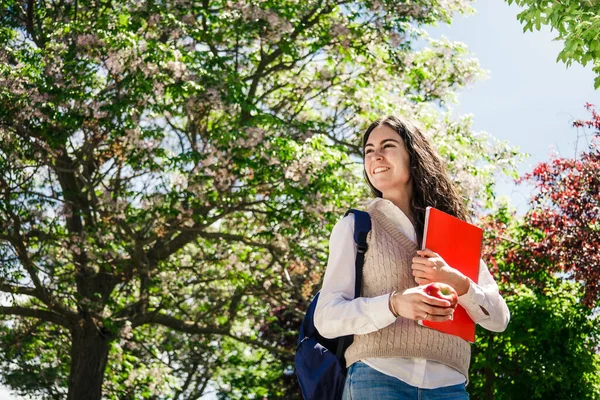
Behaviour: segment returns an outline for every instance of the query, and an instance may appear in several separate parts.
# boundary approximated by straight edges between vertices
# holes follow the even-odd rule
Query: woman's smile
[[[373,171],[374,176],[376,174],[377,174],[385,172],[391,169],[389,167],[379,166],[381,167],[376,167]]]
[[[365,153],[364,164],[368,177],[375,188],[382,192],[384,198],[388,198],[401,197],[406,198],[410,203],[411,193],[410,170],[410,157],[403,140],[394,130],[387,126],[383,125],[376,128],[372,131],[366,144],[364,149]]]

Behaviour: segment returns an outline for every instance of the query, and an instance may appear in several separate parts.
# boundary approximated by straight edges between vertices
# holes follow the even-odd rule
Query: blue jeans
[[[373,399],[378,400],[468,400],[469,396],[465,389],[465,385],[461,384],[433,389],[422,389],[409,385],[397,378],[382,373],[372,368],[361,362],[356,362],[349,367],[347,377],[342,398],[344,400],[369,400]]]

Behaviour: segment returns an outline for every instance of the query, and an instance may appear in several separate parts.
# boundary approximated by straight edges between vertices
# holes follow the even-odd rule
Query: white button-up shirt
[[[367,334],[383,328],[393,323],[396,319],[388,307],[389,293],[372,298],[360,297],[354,300],[355,263],[357,248],[353,238],[354,226],[354,214],[349,214],[335,225],[331,234],[329,245],[329,259],[315,313],[315,326],[322,336],[332,338],[354,334]],[[360,361],[385,374],[396,377],[413,386],[426,389],[431,389],[465,383],[466,377],[450,366],[433,361],[419,358],[368,358]],[[511,316],[504,300],[499,293],[497,285],[482,259],[479,267],[478,285],[472,282],[467,293],[459,297],[459,304],[463,307],[474,322],[491,331],[502,332],[506,327]],[[369,210],[376,206],[409,239],[417,244],[417,236],[413,225],[404,213],[390,201],[377,197],[369,205]]]

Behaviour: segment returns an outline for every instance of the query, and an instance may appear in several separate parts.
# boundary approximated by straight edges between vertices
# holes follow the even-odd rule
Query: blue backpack
[[[300,329],[294,362],[295,370],[304,400],[334,400],[341,399],[346,378],[346,362],[343,354],[353,341],[353,334],[333,339],[324,338],[319,334],[314,325],[314,314],[319,296],[318,292],[311,302],[309,306]],[[357,245],[357,251],[355,269],[356,273],[355,286],[355,298],[360,295],[364,257],[368,249],[367,240],[367,235],[371,229],[371,219],[367,212],[350,209],[345,215],[353,213],[355,218],[354,239]]]

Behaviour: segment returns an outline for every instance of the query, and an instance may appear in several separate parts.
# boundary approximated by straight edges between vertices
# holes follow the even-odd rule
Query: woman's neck
[[[387,193],[382,196],[385,199],[390,201],[402,211],[406,215],[413,225],[415,223],[412,212],[411,205],[411,200],[412,196],[404,194],[397,193],[396,195]]]

